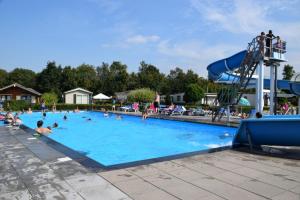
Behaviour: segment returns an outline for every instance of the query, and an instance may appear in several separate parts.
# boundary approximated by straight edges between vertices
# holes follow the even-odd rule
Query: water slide
[[[245,50],[244,50],[230,57],[216,61],[216,62],[212,63],[207,67],[208,73],[208,77],[209,79],[217,82],[231,84],[235,82],[239,81],[239,76],[235,75],[233,72],[237,69],[238,69],[241,63],[246,55],[247,51]],[[282,89],[291,90],[291,88],[290,81],[282,80],[277,80],[277,88]],[[270,86],[270,79],[264,79],[264,88],[269,90]],[[248,87],[255,87],[256,82],[254,78],[250,81]],[[296,93],[294,94],[300,94],[300,86],[293,86],[293,90],[294,89]]]
[[[300,126],[300,115],[292,115],[287,117],[278,115],[280,116],[265,116],[260,119],[254,119],[256,118],[242,120],[236,135],[233,141],[233,146],[237,146],[245,144],[248,144],[252,147],[263,145],[297,146],[300,146],[300,136],[299,132]],[[239,81],[239,76],[235,74],[234,75],[234,71],[239,68],[240,65],[247,53],[247,51],[242,51],[232,56],[218,61],[217,61],[207,66],[208,74],[208,78],[216,82],[231,84],[235,82]],[[282,80],[277,80],[277,87],[280,89],[284,89],[289,90],[296,95],[300,97],[300,82],[293,82]],[[270,79],[264,79],[264,88],[270,89]],[[256,79],[253,77],[249,84],[249,87],[255,87]]]
[[[300,136],[299,132],[300,126],[300,115],[291,115],[287,116],[283,115],[271,116],[265,117],[258,119],[253,118],[242,120],[233,141],[233,146],[236,147],[247,144],[253,147],[258,147],[261,145],[291,146],[300,146]]]

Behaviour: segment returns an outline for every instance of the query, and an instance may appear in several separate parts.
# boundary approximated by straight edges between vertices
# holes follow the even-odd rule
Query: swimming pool
[[[53,113],[49,112],[44,120],[44,126],[52,125],[55,121],[59,124],[58,128],[53,129],[53,133],[48,136],[50,138],[76,151],[81,153],[107,167],[110,166],[139,161],[164,157],[193,152],[231,145],[237,128],[194,123],[155,119],[150,118],[142,121],[140,117],[123,115],[121,120],[117,120],[115,115],[112,115],[108,118],[104,117],[102,112],[91,112],[67,113],[68,120],[63,120],[64,113]],[[26,126],[34,129],[38,120],[42,119],[42,113],[34,113],[30,114],[24,114],[20,116]]]

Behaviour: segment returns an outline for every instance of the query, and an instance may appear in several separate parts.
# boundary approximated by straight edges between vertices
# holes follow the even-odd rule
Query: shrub
[[[58,98],[56,94],[52,92],[47,92],[49,93],[45,93],[42,95],[42,99],[46,101],[44,102],[48,105],[52,105],[55,101],[56,104],[58,100]]]
[[[141,88],[143,89],[139,89],[131,91],[128,95],[127,100],[130,102],[141,102],[139,103],[144,102],[142,103],[150,102],[154,101],[155,96],[155,92],[147,88]]]
[[[30,103],[24,100],[12,100],[8,101],[5,101],[4,105],[4,109],[8,111],[8,110],[15,111],[20,111],[24,109],[24,110],[28,109],[31,105]]]
[[[184,98],[185,102],[196,102],[201,100],[204,96],[204,92],[202,88],[197,84],[189,84],[186,89],[185,92]]]

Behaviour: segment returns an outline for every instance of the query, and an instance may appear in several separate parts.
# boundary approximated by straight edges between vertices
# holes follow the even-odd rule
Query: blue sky
[[[218,1],[212,0],[66,0],[0,0],[0,67],[9,71],[17,67],[24,67],[38,72],[45,67],[47,61],[55,61],[63,66],[70,65],[74,67],[84,63],[91,64],[97,66],[104,62],[110,63],[115,60],[127,64],[129,71],[137,71],[141,60],[156,65],[163,73],[168,73],[171,68],[180,67],[185,70],[192,69],[202,76],[207,77],[206,66],[212,62],[231,55],[246,48],[248,42],[262,31],[267,32],[270,28],[277,35],[286,40],[288,45],[288,63],[294,65],[296,71],[300,72],[300,39],[299,35],[300,29],[300,0],[274,0],[270,1],[256,0],[251,1],[237,0]]]

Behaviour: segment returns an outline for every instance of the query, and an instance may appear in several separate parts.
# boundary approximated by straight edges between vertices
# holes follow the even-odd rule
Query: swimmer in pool
[[[109,117],[109,114],[107,110],[105,110],[104,115],[103,113],[104,117]]]
[[[37,129],[36,127],[35,131],[40,134],[45,134],[46,135],[52,132],[50,127],[50,130],[49,127],[45,128],[47,127],[42,127],[43,125],[43,121],[41,120],[40,119],[37,123]]]
[[[121,120],[122,118],[123,117],[119,114],[116,115],[116,120]]]

